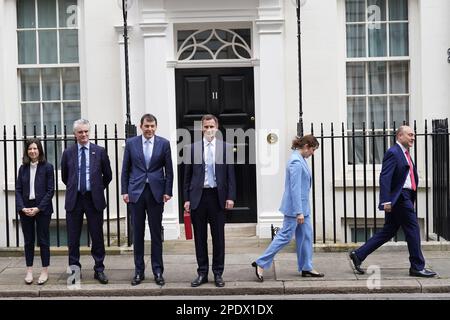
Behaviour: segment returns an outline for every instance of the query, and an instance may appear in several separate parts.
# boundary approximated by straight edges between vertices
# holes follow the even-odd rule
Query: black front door
[[[226,222],[256,222],[257,217],[256,198],[256,167],[254,162],[248,159],[255,159],[254,150],[254,146],[250,146],[250,142],[255,140],[254,131],[249,129],[254,129],[254,85],[253,68],[210,68],[206,69],[176,69],[176,96],[177,118],[177,128],[188,129],[191,134],[191,141],[194,141],[194,121],[199,121],[204,114],[212,114],[219,118],[219,128],[226,139],[225,129],[242,129],[248,136],[238,145],[239,141],[226,141],[234,144],[236,151],[238,146],[245,147],[245,163],[235,165],[237,189],[237,197],[234,209],[226,213]],[[180,218],[182,222],[183,204],[183,185],[184,165],[180,164],[178,168],[178,173]],[[235,151],[235,161],[237,156]]]

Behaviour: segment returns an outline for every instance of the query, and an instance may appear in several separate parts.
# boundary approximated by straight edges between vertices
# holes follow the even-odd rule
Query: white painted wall
[[[2,26],[0,32],[0,51],[3,51],[0,55],[0,85],[2,88],[0,92],[1,133],[3,138],[3,125],[7,125],[8,136],[12,136],[12,125],[20,123],[20,111],[18,102],[19,100],[18,94],[19,86],[17,78],[17,71],[18,55],[16,29],[16,18],[15,1],[11,0],[3,0],[0,9],[0,17],[2,22]],[[4,194],[6,185],[4,175],[3,175],[0,183],[2,194],[0,198],[0,246],[6,245],[6,206],[9,206],[9,214],[10,244],[13,244],[15,232],[13,228],[12,218],[14,217],[14,205],[15,207],[14,197],[8,196],[8,204],[6,204]],[[8,160],[8,183],[14,180],[14,168],[12,156],[13,150],[12,145],[9,145],[7,150]],[[0,154],[0,167],[3,174],[5,168],[3,145]],[[8,184],[9,194],[11,196],[11,190],[14,190],[14,185]],[[20,124],[18,127],[20,133]]]
[[[419,0],[420,24],[421,52],[420,60],[421,64],[422,94],[420,102],[423,108],[423,117],[429,119],[437,118],[440,119],[450,117],[450,63],[447,62],[447,51],[450,47],[450,20],[447,18],[450,11],[450,2],[445,0],[437,0],[433,1]]]
[[[88,118],[92,123],[113,125],[115,123],[121,124],[123,111],[120,103],[122,98],[121,94],[122,90],[121,74],[118,45],[116,32],[113,27],[121,20],[121,11],[116,1],[103,0],[89,1],[84,0],[80,4],[81,10],[80,37],[80,67],[82,106],[82,115]]]
[[[270,237],[270,224],[280,225],[283,217],[278,212],[284,180],[284,168],[292,138],[296,133],[298,115],[297,30],[294,0],[233,0],[223,1],[191,0],[142,0],[135,2],[128,15],[129,33],[130,84],[132,121],[136,125],[144,112],[153,112],[159,119],[158,134],[171,138],[173,154],[175,158],[175,107],[174,66],[169,63],[175,59],[174,27],[180,24],[197,23],[249,23],[253,26],[255,60],[255,109],[258,163],[257,169],[258,221],[257,233],[261,237]],[[345,80],[345,21],[344,0],[308,0],[302,8],[302,66],[303,104],[305,133],[313,121],[317,133],[321,122],[327,125],[325,132],[329,134],[329,122],[335,122],[340,133],[340,123],[346,121]],[[122,16],[116,1],[104,0],[91,1],[79,0],[81,13],[80,34],[80,48],[82,115],[98,125],[119,123],[119,133],[123,135],[125,116],[124,60],[121,34]],[[450,11],[450,2],[446,0],[410,0],[411,104],[411,117],[418,120],[450,117],[450,68],[446,52],[450,45],[450,23],[447,16]],[[15,0],[1,0],[0,5],[0,111],[2,115],[0,125],[20,124],[20,111],[18,102],[16,18]],[[177,182],[175,178],[173,199],[166,207],[164,218],[167,240],[179,237]],[[331,163],[326,161],[324,185],[327,196],[325,203],[328,226],[331,221]],[[316,189],[317,222],[321,224],[321,181],[318,175]],[[363,217],[363,194],[357,189],[357,217]],[[0,197],[0,230],[5,230],[4,219],[4,197]],[[267,143],[266,137],[269,132],[277,133],[280,141],[272,146]],[[350,191],[347,198],[348,217],[353,215],[353,195]],[[336,165],[337,185],[342,185],[342,166],[339,161]],[[329,152],[329,145],[316,154],[316,170],[320,169],[321,152]],[[342,208],[342,193],[339,188],[336,196],[338,208]],[[421,193],[419,216],[424,217],[424,197]],[[344,212],[338,212],[338,237],[343,232],[340,220]],[[13,187],[13,173],[10,168],[9,184]],[[0,168],[3,168],[3,153],[0,149]],[[64,200],[64,193],[60,194],[60,205]],[[370,206],[372,199],[370,193],[367,200]],[[0,237],[0,245],[4,245],[4,237]],[[14,199],[11,195],[9,201],[11,207]],[[339,143],[335,154],[340,155]],[[327,227],[327,236],[333,230]],[[321,226],[316,235],[321,236]],[[361,175],[358,184],[362,185]]]

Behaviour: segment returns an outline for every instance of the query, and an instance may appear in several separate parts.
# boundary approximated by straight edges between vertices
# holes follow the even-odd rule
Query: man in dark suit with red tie
[[[123,161],[121,181],[123,200],[130,205],[133,230],[133,237],[135,274],[131,282],[133,286],[140,284],[145,278],[144,246],[145,224],[147,215],[151,238],[151,265],[155,283],[162,286],[166,283],[163,275],[164,269],[162,251],[162,217],[165,203],[172,198],[173,176],[170,142],[165,138],[155,135],[157,127],[157,118],[151,114],[146,114],[141,117],[140,125],[142,135],[127,139]]]
[[[218,119],[213,115],[204,115],[201,120],[202,124],[203,139],[188,146],[187,152],[190,156],[185,164],[184,185],[184,209],[191,212],[192,223],[194,228],[194,238],[198,267],[197,271],[198,275],[191,283],[191,287],[197,287],[204,283],[208,282],[208,272],[209,268],[207,238],[207,227],[210,223],[213,246],[213,254],[212,269],[216,286],[221,287],[225,286],[222,276],[224,270],[225,248],[224,228],[225,220],[225,209],[233,209],[236,196],[236,187],[234,165],[234,157],[231,145],[215,137],[219,126]]]
[[[361,268],[361,264],[366,258],[372,252],[395,236],[399,228],[402,227],[408,245],[410,265],[409,274],[416,277],[434,277],[436,273],[425,268],[425,261],[421,251],[420,236],[420,231],[414,206],[417,195],[417,188],[419,180],[416,168],[412,161],[409,149],[413,146],[415,139],[415,135],[412,129],[408,126],[401,126],[396,133],[397,142],[385,154],[382,165],[382,170],[380,176],[380,200],[379,209],[385,211],[385,224],[382,230],[378,232],[362,246],[349,254],[357,273],[363,274],[365,272]]]
[[[88,120],[80,119],[74,122],[73,128],[77,143],[67,148],[62,155],[61,168],[62,180],[66,187],[66,193],[65,204],[70,266],[78,266],[81,270],[79,246],[84,214],[86,214],[88,225],[88,231],[92,240],[91,249],[91,253],[95,261],[94,272],[94,278],[98,280],[101,284],[108,284],[108,279],[104,272],[105,267],[103,263],[105,256],[105,251],[103,235],[103,211],[106,207],[106,203],[104,191],[112,179],[112,174],[109,158],[104,148],[90,142],[89,137],[90,125]]]

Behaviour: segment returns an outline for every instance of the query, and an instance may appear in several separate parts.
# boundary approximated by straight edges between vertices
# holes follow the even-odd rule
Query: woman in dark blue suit
[[[50,245],[49,228],[51,217],[53,210],[52,200],[54,193],[54,170],[52,165],[46,161],[45,155],[41,143],[38,139],[28,139],[25,143],[23,159],[23,163],[19,169],[16,185],[16,209],[19,213],[24,239],[24,246],[27,269],[25,280],[26,284],[31,284],[33,280],[32,266],[33,266],[35,243],[35,230],[37,231],[38,243],[40,250],[42,265],[42,271],[38,280],[38,284],[43,285],[48,279],[48,268],[50,261]]]

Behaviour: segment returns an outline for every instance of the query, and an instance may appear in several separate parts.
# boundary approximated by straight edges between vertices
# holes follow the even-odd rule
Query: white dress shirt
[[[86,158],[86,191],[91,191],[90,180],[90,151],[90,142],[89,142],[85,145],[77,144],[78,148],[78,191],[80,187],[80,180],[81,160],[81,148],[83,147],[88,148],[84,150],[84,151]]]
[[[412,191],[412,185],[410,175],[408,170],[408,174],[404,183],[403,188],[406,189],[411,189]],[[408,159],[405,153],[407,150],[404,146],[397,141],[396,143],[399,145],[402,151],[406,161],[409,164]],[[391,204],[391,202],[386,202],[382,204]]]
[[[403,188],[406,189],[411,189],[412,191],[412,187],[411,178],[408,170],[408,174],[404,183]],[[406,148],[397,141],[397,143],[401,148],[404,156],[408,164],[408,159],[405,153],[407,150]]]
[[[30,187],[29,200],[35,200],[35,177],[37,169],[38,163],[39,162],[31,162],[30,165]]]
[[[205,165],[208,155],[208,144],[211,143],[210,149],[211,148],[212,150],[212,155],[215,163],[215,154],[216,138],[212,138],[214,139],[210,142],[205,138],[203,138],[204,153],[204,157]],[[209,186],[207,179],[207,171],[208,169],[206,165],[205,166],[205,173],[204,186],[205,188],[209,188],[213,186]],[[214,173],[214,179],[216,182],[215,171]]]
[[[149,139],[146,139],[143,134],[142,137],[142,145],[144,157],[144,159],[146,162],[146,164],[145,164],[147,168],[149,167],[153,151],[154,145],[155,136],[153,136]],[[147,176],[146,183],[149,183],[148,178]],[[146,147],[148,143],[148,150],[146,150]]]

